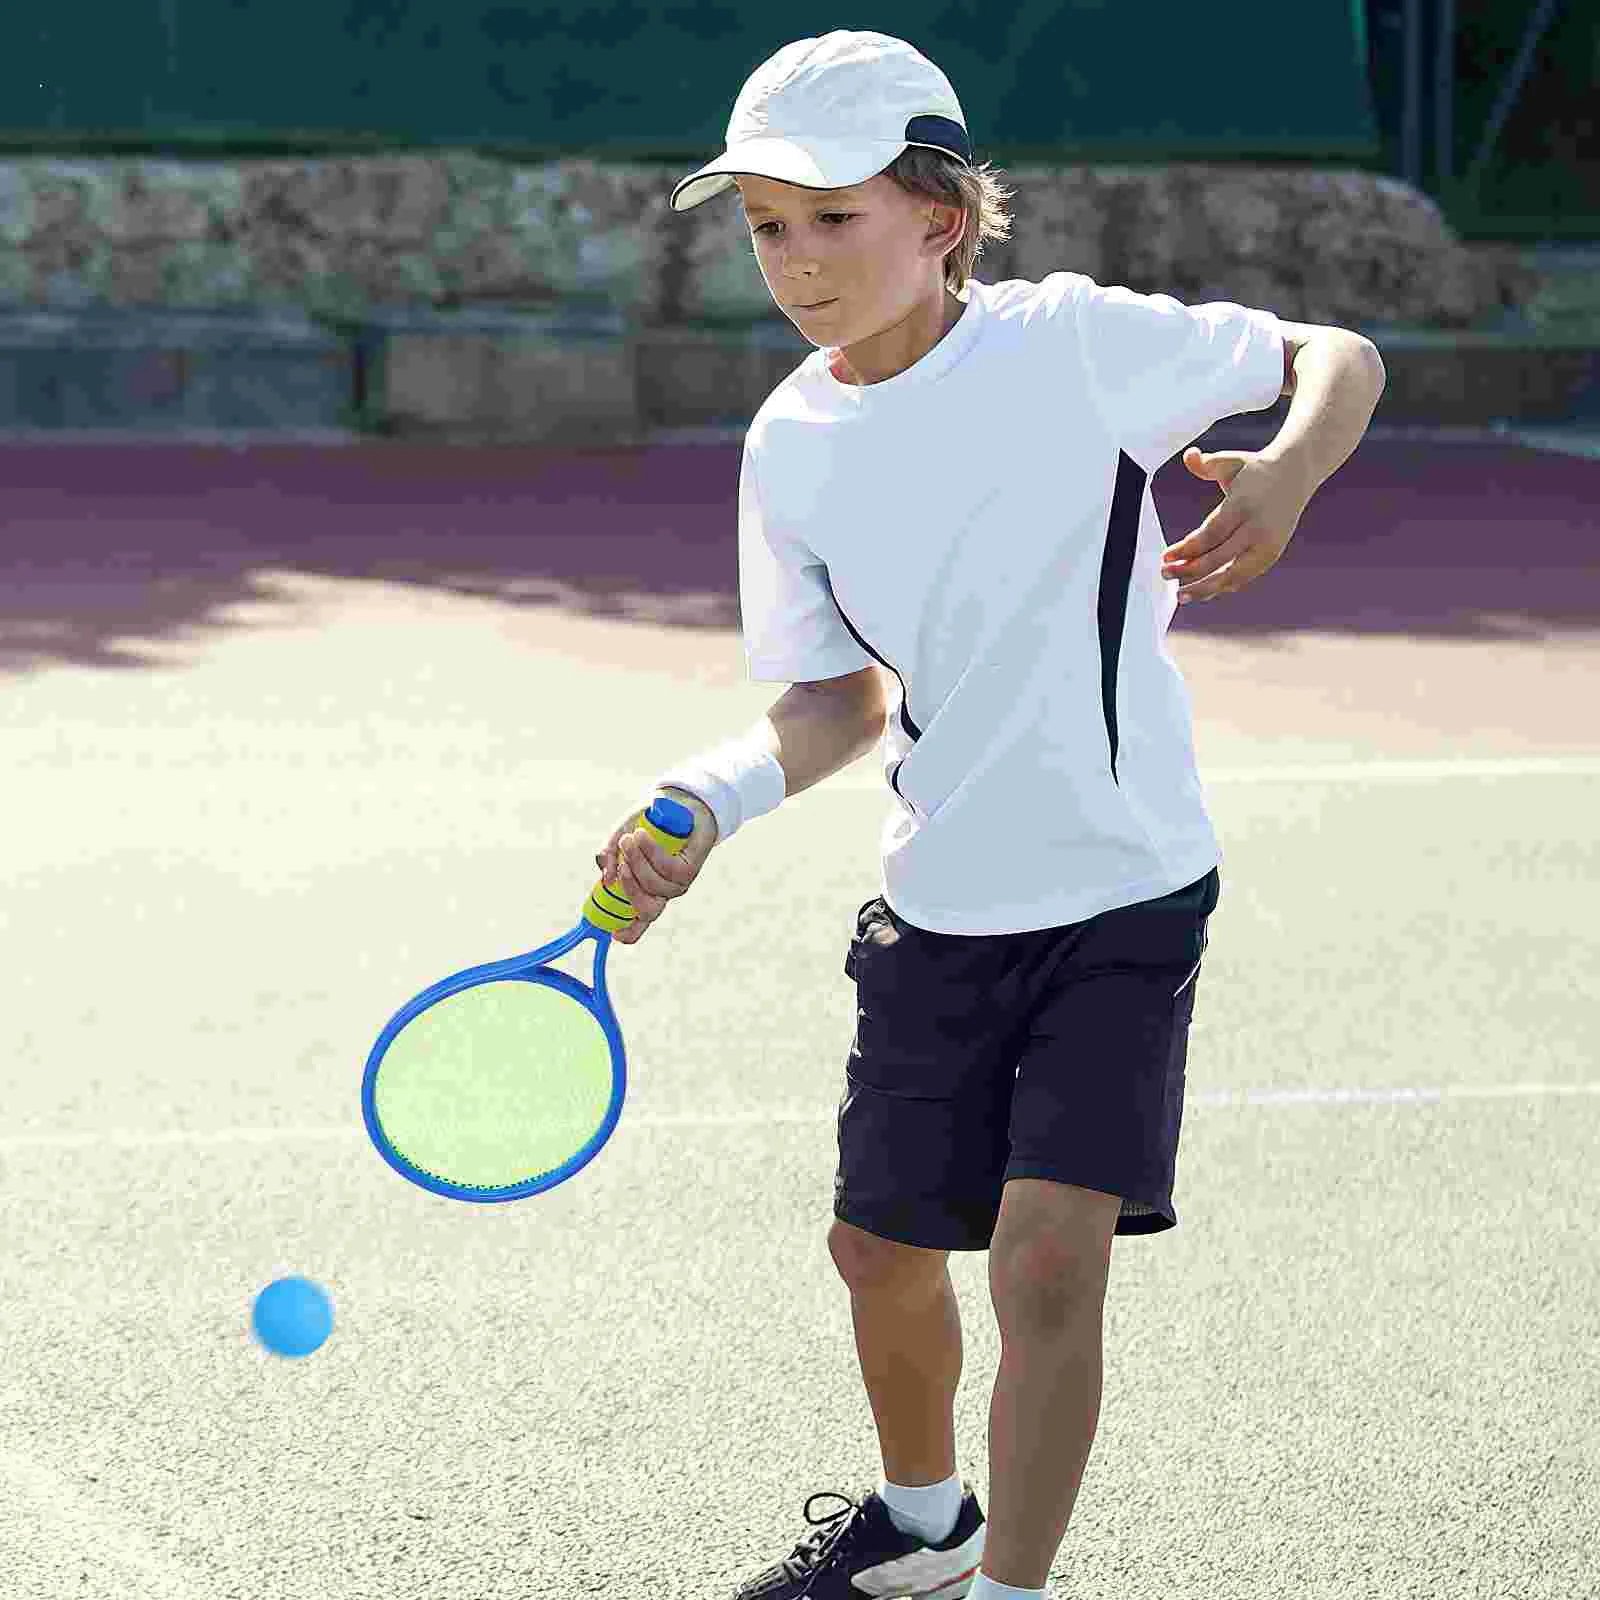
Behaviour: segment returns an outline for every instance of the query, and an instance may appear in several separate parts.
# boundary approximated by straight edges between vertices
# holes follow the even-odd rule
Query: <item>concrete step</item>
[[[739,428],[812,347],[784,322],[734,327],[640,328],[618,314],[484,309],[439,312],[404,309],[336,328],[290,313],[93,310],[0,311],[0,432],[377,434],[396,437],[611,445],[700,429]],[[1546,334],[1373,330],[1389,375],[1376,422],[1446,426],[1600,424],[1600,340]]]
[[[79,310],[0,311],[0,429],[186,431],[195,429],[297,431],[351,427],[355,355],[349,340],[296,313],[136,312],[91,308]]]
[[[1391,423],[1467,424],[1600,422],[1600,338],[1424,330],[1370,333],[1382,354],[1388,379],[1377,417]]]

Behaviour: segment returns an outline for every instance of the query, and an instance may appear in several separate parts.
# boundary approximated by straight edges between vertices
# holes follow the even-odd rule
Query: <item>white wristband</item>
[[[786,796],[786,778],[780,762],[766,747],[763,730],[754,730],[742,738],[730,741],[680,764],[658,780],[657,787],[677,787],[703,800],[716,818],[719,844],[732,836],[742,824],[776,809]]]

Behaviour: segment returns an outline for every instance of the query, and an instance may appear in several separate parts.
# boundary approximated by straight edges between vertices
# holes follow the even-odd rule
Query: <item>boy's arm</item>
[[[1184,465],[1196,476],[1217,483],[1225,498],[1197,528],[1164,551],[1162,577],[1179,579],[1178,604],[1205,601],[1240,589],[1270,569],[1284,552],[1312,495],[1353,453],[1367,428],[1385,384],[1384,366],[1375,345],[1355,332],[1332,327],[1283,323],[1285,358],[1283,393],[1292,397],[1288,415],[1274,439],[1263,450],[1203,452],[1192,445],[1183,454]]]
[[[768,747],[784,768],[786,797],[791,797],[823,781],[870,750],[881,735],[888,706],[880,669],[874,665],[843,677],[793,685],[773,704],[763,721]]]
[[[813,786],[867,752],[882,733],[887,704],[885,685],[876,664],[857,672],[832,679],[794,684],[775,702],[765,717],[745,737],[751,745],[760,742],[782,766],[786,798]],[[677,856],[668,856],[638,825],[638,813],[631,813],[596,858],[607,883],[618,883],[635,909],[636,920],[612,935],[618,944],[636,944],[672,900],[686,892],[717,841],[717,820],[709,805],[690,791],[664,783],[657,790],[686,805],[696,819],[692,837]]]
[[[1280,431],[1258,457],[1281,464],[1304,483],[1306,499],[1356,450],[1385,386],[1386,374],[1379,350],[1371,341],[1352,331],[1336,327],[1282,322],[1285,351],[1284,395],[1293,399]]]
[[[820,783],[870,750],[881,735],[887,710],[887,696],[879,668],[875,664],[858,672],[831,679],[794,684],[781,695],[753,731],[783,768],[786,799]],[[662,791],[690,806],[697,816],[710,817],[709,807],[686,791],[666,786]]]

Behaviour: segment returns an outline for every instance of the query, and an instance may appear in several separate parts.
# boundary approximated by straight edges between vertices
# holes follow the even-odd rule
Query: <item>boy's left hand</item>
[[[1211,598],[1240,589],[1269,570],[1286,549],[1313,490],[1279,462],[1256,452],[1219,451],[1208,454],[1191,445],[1183,454],[1183,463],[1195,476],[1218,483],[1225,497],[1198,528],[1163,552],[1162,577],[1180,580],[1179,604]]]

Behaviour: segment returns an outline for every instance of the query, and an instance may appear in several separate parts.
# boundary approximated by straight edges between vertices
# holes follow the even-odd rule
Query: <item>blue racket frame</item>
[[[541,1193],[567,1180],[588,1164],[608,1141],[619,1120],[626,1092],[626,1057],[621,1031],[605,985],[605,966],[613,936],[582,919],[569,933],[527,954],[471,967],[438,982],[408,1001],[385,1026],[368,1056],[362,1082],[361,1105],[368,1136],[384,1161],[402,1177],[423,1189],[447,1198],[482,1203],[510,1201]],[[488,1189],[448,1183],[406,1161],[384,1134],[375,1112],[376,1075],[387,1048],[399,1031],[429,1007],[479,984],[510,980],[526,981],[549,986],[584,1005],[599,1021],[611,1050],[612,1090],[605,1117],[590,1140],[557,1168],[525,1183]],[[572,951],[592,937],[596,944],[592,986],[545,965]]]

